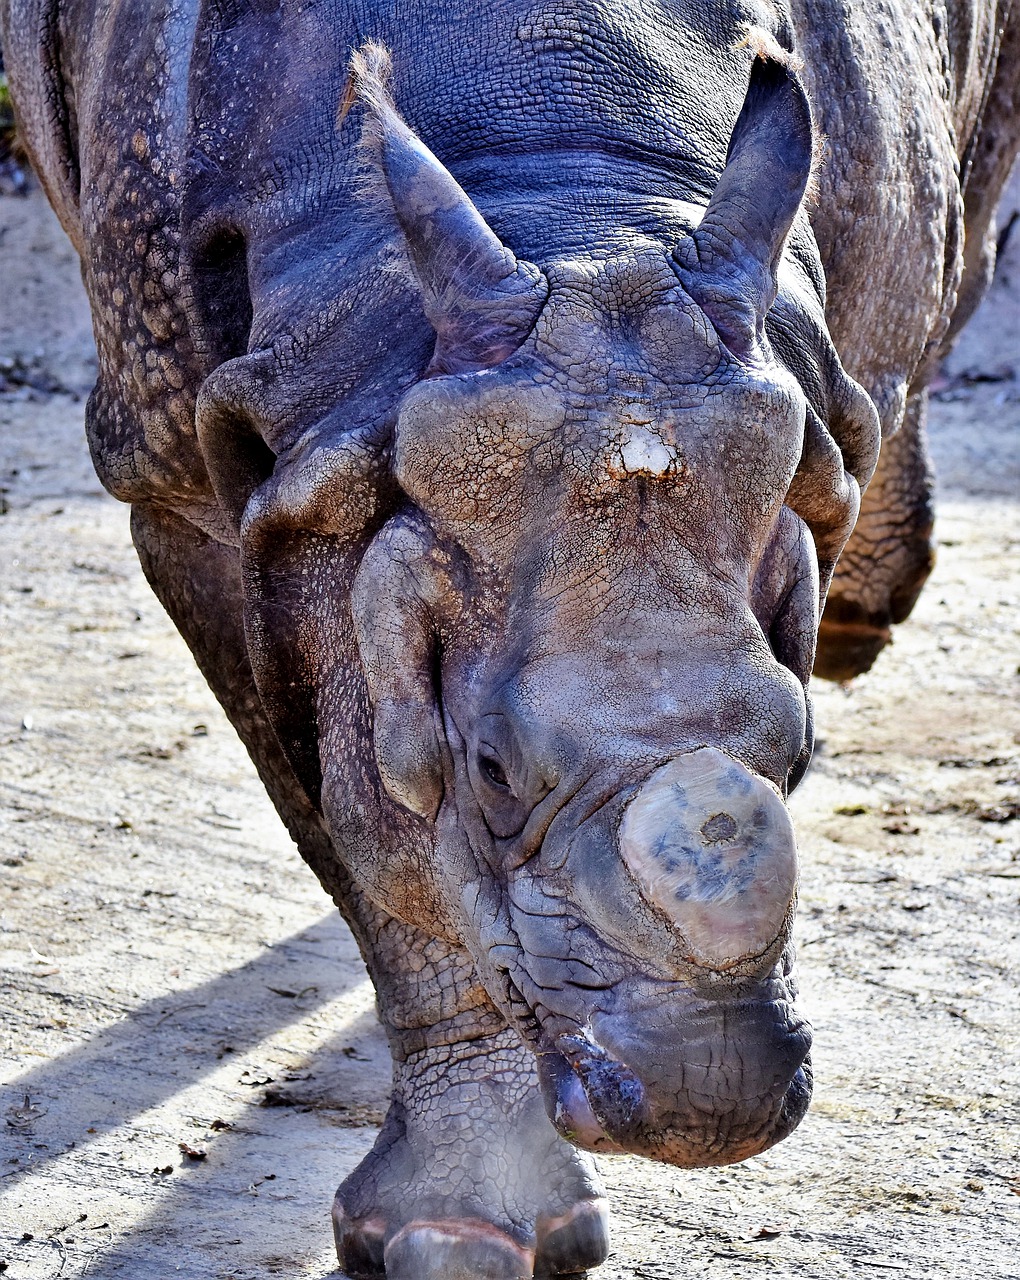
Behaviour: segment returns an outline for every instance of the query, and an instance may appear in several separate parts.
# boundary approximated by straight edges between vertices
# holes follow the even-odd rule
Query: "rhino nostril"
[[[720,843],[733,838],[737,834],[738,826],[733,816],[727,813],[715,813],[700,827],[700,832],[706,844]]]

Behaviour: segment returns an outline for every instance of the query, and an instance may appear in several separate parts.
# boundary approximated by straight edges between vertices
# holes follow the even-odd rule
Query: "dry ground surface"
[[[126,511],[100,492],[82,442],[83,393],[91,378],[87,315],[72,253],[38,194],[0,201],[0,421],[2,672],[0,711],[0,1267],[4,1280],[68,1277],[217,1280],[320,1280],[336,1274],[326,1214],[332,1190],[370,1146],[387,1094],[386,1054],[356,947],[289,844],[240,747],[142,578],[129,542]],[[1020,1276],[1020,1169],[1017,1162],[1020,1013],[1017,682],[1020,233],[979,318],[954,358],[933,417],[933,447],[942,480],[938,567],[913,618],[874,671],[847,689],[817,689],[821,752],[793,804],[805,862],[799,930],[803,1000],[816,1026],[816,1096],[809,1118],[783,1146],[738,1168],[686,1173],[626,1158],[601,1162],[616,1206],[614,1249],[604,1280],[892,1277],[1003,1280]]]

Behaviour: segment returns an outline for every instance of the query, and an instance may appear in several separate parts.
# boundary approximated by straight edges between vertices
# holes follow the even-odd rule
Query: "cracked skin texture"
[[[705,746],[728,756],[727,776],[781,793],[796,783],[811,750],[807,686],[825,588],[836,565],[819,639],[818,670],[843,679],[866,667],[910,607],[929,567],[930,483],[923,442],[925,384],[989,278],[993,207],[1017,147],[1020,15],[1007,4],[600,4],[455,3],[437,20],[422,6],[0,1],[5,54],[27,141],[48,194],[82,258],[101,364],[88,415],[89,442],[103,483],[133,507],[132,529],[144,570],[238,730],[302,852],[355,931],[374,982],[395,1059],[393,1105],[373,1153],[336,1194],[336,1242],[348,1274],[423,1280],[575,1274],[606,1256],[606,1206],[585,1148],[634,1150],[681,1165],[740,1160],[793,1129],[810,1092],[806,1028],[795,1012],[786,897],[769,904],[777,935],[737,963],[700,964],[684,936],[684,906],[645,899],[619,854],[619,832],[640,785],[668,760],[679,777]],[[394,115],[370,56],[348,81],[350,53],[371,37],[392,49]],[[878,426],[886,440],[847,550],[837,564],[874,465]],[[711,832],[732,829],[721,778]],[[813,147],[825,151],[803,202]]]

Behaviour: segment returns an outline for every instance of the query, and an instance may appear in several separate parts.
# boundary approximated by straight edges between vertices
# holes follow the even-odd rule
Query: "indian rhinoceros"
[[[798,860],[785,800],[811,756],[810,678],[823,599],[877,461],[879,469],[828,602],[819,667],[841,677],[865,667],[911,604],[928,569],[929,484],[923,446],[925,384],[989,278],[994,202],[1016,150],[1020,13],[1006,1],[682,0],[449,0],[444,5],[254,0],[2,0],[4,47],[24,133],[43,183],[82,260],[100,356],[87,433],[103,484],[132,506],[132,532],[145,572],[240,734],[301,851],[349,922],[365,955],[395,1059],[392,1105],[373,1151],[335,1195],[338,1256],[349,1275],[434,1280],[570,1275],[601,1263],[608,1249],[606,1204],[588,1151],[630,1151],[685,1167],[734,1162],[764,1150],[795,1128],[810,1098],[809,1028],[796,1011],[791,942]]]

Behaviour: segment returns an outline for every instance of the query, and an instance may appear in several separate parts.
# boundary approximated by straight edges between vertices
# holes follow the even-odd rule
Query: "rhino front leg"
[[[607,1210],[590,1159],[560,1139],[545,1116],[533,1058],[488,999],[466,953],[389,916],[357,889],[331,844],[320,817],[290,769],[262,709],[249,665],[242,623],[242,593],[237,550],[214,541],[179,516],[153,504],[133,507],[132,533],[146,577],[188,645],[246,747],[295,841],[355,933],[377,988],[380,1012],[394,1053],[394,1086],[390,1110],[374,1149],[338,1191],[333,1212],[339,1256],[349,1275],[426,1280],[510,1280],[571,1274],[599,1264],[607,1254]]]
[[[907,619],[933,566],[933,474],[926,444],[927,391],[909,396],[901,429],[883,444],[877,471],[863,498],[860,517],[835,571],[819,632],[814,674],[832,680],[844,682],[870,669],[882,649],[890,642],[892,626]]]
[[[390,1110],[372,1152],[338,1189],[333,1211],[338,1257],[351,1280],[385,1275],[388,1280],[518,1280],[576,1274],[601,1264],[608,1252],[607,1207],[590,1159],[558,1137],[545,1115],[533,1056],[484,995],[467,954],[392,919],[373,939],[369,964],[377,983],[380,1010],[394,1053],[394,1085]]]
[[[202,673],[247,750],[272,801],[306,862],[344,913],[351,891],[351,880],[333,848],[321,816],[296,778],[266,717],[249,661],[243,626],[243,597],[238,550],[210,537],[181,516],[152,502],[132,505],[131,532],[141,566],[152,589],[190,649]]]

